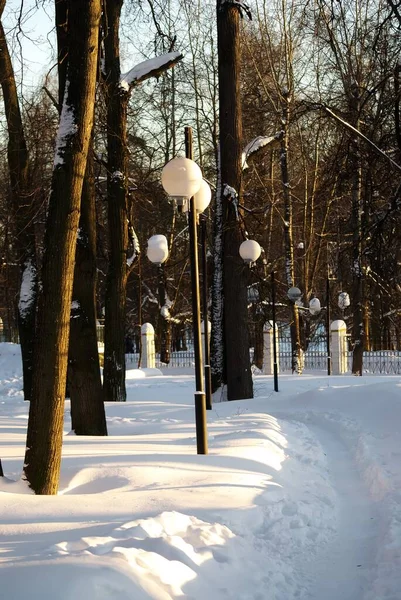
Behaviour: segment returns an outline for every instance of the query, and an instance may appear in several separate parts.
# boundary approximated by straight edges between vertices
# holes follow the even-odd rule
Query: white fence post
[[[153,326],[149,323],[144,323],[141,328],[142,355],[142,362],[143,368],[155,368],[155,347],[154,330]]]
[[[347,331],[345,322],[342,320],[336,320],[331,323],[330,330],[331,335],[332,373],[334,375],[342,374],[347,372]]]
[[[274,364],[273,341],[273,327],[271,322],[265,322],[263,329],[263,373],[267,375],[274,375]],[[276,351],[277,369],[279,373],[279,353],[278,332],[277,323],[276,325],[275,333],[276,339]]]

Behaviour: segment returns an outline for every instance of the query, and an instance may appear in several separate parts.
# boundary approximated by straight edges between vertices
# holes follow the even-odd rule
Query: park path
[[[369,494],[367,487],[362,480],[353,456],[340,437],[321,419],[317,418],[314,424],[308,424],[321,445],[326,454],[332,483],[338,495],[338,527],[334,537],[317,559],[301,568],[305,579],[312,582],[304,599],[313,600],[363,600],[375,576],[379,529],[379,517],[376,505]]]

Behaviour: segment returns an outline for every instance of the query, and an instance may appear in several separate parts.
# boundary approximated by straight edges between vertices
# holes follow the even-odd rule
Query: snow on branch
[[[128,232],[130,243],[132,247],[132,252],[131,256],[127,257],[127,267],[131,267],[136,259],[139,255],[141,250],[140,249],[140,245],[138,237],[134,228],[130,221],[128,219]]]
[[[120,81],[120,85],[125,92],[129,92],[132,87],[151,77],[157,77],[163,72],[176,65],[184,56],[178,52],[171,52],[166,54],[146,60],[134,66],[131,70],[126,73],[121,75]]]
[[[257,137],[249,143],[248,143],[242,153],[242,169],[245,170],[249,167],[247,160],[250,155],[258,151],[262,148],[266,146],[271,145],[272,143],[281,139],[283,135],[283,131],[279,131],[273,136],[259,136]]]

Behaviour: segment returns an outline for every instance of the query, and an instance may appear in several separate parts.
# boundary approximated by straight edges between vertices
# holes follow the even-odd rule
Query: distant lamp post
[[[279,391],[278,384],[278,372],[277,349],[276,326],[276,316],[275,293],[275,273],[273,270],[271,273],[271,289],[272,311],[273,339],[273,365],[274,387],[274,391],[277,392]]]
[[[202,355],[201,332],[199,274],[197,239],[197,213],[194,195],[201,189],[203,179],[201,169],[192,159],[193,152],[192,147],[192,131],[191,127],[185,127],[185,141],[186,157],[177,157],[168,162],[162,170],[162,186],[168,194],[177,200],[178,211],[188,210],[189,233],[190,243],[191,282],[192,292],[192,309],[194,344],[195,362],[195,380],[196,384],[195,399],[195,411],[197,446],[197,454],[208,454],[207,435],[206,408],[204,385],[202,374]]]
[[[257,241],[251,240],[246,240],[240,245],[239,252],[241,257],[246,264],[250,265],[254,262],[260,257],[261,253],[261,248]]]

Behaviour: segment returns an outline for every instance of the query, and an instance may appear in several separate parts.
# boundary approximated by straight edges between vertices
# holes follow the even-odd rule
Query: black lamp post
[[[331,278],[327,277],[326,284],[326,338],[327,360],[327,375],[330,376],[331,374],[331,356],[330,333],[331,312],[330,303],[330,279]]]
[[[162,184],[166,192],[177,200],[178,207],[181,212],[187,208],[189,228],[191,276],[193,329],[195,363],[195,381],[196,385],[195,398],[195,413],[197,444],[197,454],[208,454],[206,410],[205,393],[202,369],[201,322],[199,272],[197,232],[197,203],[202,201],[202,195],[195,200],[195,196],[201,189],[203,180],[201,170],[192,159],[193,155],[192,142],[192,131],[191,127],[185,127],[185,142],[186,158],[180,157],[173,159],[166,164],[162,173]],[[203,211],[204,207],[199,209]]]
[[[276,317],[275,294],[275,273],[273,270],[271,273],[271,289],[272,311],[273,338],[273,365],[274,387],[274,391],[277,392],[279,391],[278,384],[278,372],[277,351],[276,328]]]
[[[207,219],[205,215],[201,215],[200,222],[201,244],[202,266],[202,274],[203,278],[202,285],[202,298],[203,312],[204,334],[204,338],[205,342],[204,347],[205,356],[204,365],[205,382],[206,402],[206,410],[212,410],[212,384],[210,358],[209,331],[208,308],[208,290],[207,255],[206,235],[207,225]]]

